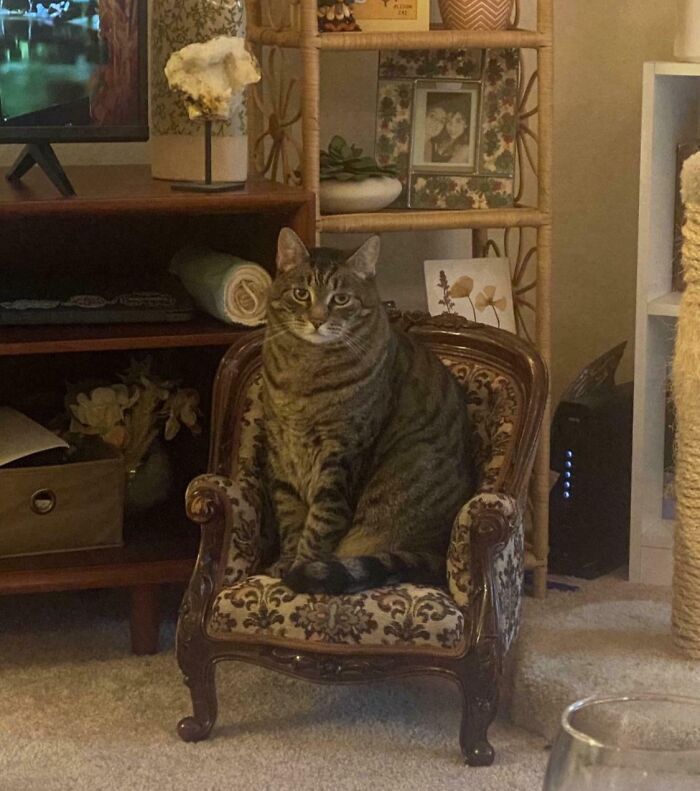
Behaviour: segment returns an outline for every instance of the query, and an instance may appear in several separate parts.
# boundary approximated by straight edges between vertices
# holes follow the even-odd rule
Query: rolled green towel
[[[264,324],[268,293],[272,277],[259,265],[226,253],[218,252],[208,248],[189,246],[177,252],[170,263],[170,271],[179,277],[187,290],[201,309],[224,322],[239,324],[250,327]]]

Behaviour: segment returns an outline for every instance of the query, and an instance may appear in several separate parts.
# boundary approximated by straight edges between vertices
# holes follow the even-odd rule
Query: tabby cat
[[[373,279],[379,251],[379,237],[372,237],[353,254],[326,248],[307,250],[297,235],[285,227],[278,238],[277,275],[271,288],[263,353],[263,395],[266,432],[266,485],[279,534],[280,558],[269,570],[295,592],[347,593],[398,581],[434,584],[445,582],[445,560],[453,518],[473,492],[465,393],[446,367],[422,344],[391,327]]]

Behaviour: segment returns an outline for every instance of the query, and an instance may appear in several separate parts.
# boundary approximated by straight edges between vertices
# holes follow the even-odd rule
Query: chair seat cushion
[[[419,651],[458,654],[464,650],[466,642],[465,616],[445,590],[409,584],[386,586],[356,593],[334,596],[322,594],[296,594],[275,578],[257,574],[221,590],[216,597],[207,622],[208,635],[213,639],[284,643],[294,646],[323,651],[342,646],[364,650]]]

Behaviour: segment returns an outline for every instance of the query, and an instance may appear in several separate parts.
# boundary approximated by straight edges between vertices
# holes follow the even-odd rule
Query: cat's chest
[[[322,477],[326,462],[330,459],[343,459],[352,468],[363,462],[373,444],[380,426],[370,416],[362,414],[336,416],[331,420],[319,420],[318,415],[308,414],[303,416],[286,414],[281,418],[273,413],[267,413],[267,423],[268,459],[274,476],[292,483],[301,493],[311,491]]]
[[[303,427],[293,426],[273,420],[268,427],[268,458],[274,477],[290,482],[300,493],[306,493],[312,490],[322,474],[324,463],[329,457],[343,453],[345,443],[341,437],[324,437],[314,427],[308,426]]]

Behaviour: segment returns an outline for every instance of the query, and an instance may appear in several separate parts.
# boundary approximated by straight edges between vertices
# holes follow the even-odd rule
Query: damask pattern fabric
[[[255,559],[259,558],[262,504],[261,481],[259,471],[263,451],[264,433],[262,396],[262,376],[259,372],[251,378],[239,423],[239,433],[234,446],[235,462],[232,466],[234,470],[235,480],[219,478],[217,485],[223,486],[230,498],[236,497],[238,504],[234,508],[242,509],[240,521],[242,530],[250,534],[243,540],[257,541]],[[232,532],[222,581],[225,586],[233,585],[255,570],[252,551],[240,557],[240,539],[236,536],[237,526]],[[253,509],[255,513],[255,522],[251,521]],[[235,514],[234,526],[238,525]]]
[[[246,637],[310,645],[349,645],[361,648],[382,646],[408,650],[423,649],[460,653],[465,646],[465,615],[445,591],[435,588],[406,584],[378,588],[358,593],[335,596],[316,594],[296,594],[275,578],[257,575],[220,591],[214,602],[207,626],[208,634],[215,639]]]
[[[524,568],[524,536],[522,519],[518,516],[516,528],[510,540],[496,557],[494,562],[495,570],[495,582],[499,631],[502,641],[502,650],[504,656],[517,636],[519,630]]]
[[[260,533],[261,507],[259,491],[254,482],[250,482],[243,476],[238,480],[212,474],[203,474],[194,479],[188,488],[188,493],[202,487],[209,487],[223,491],[232,507],[232,529],[228,541],[229,550],[222,578],[222,585],[232,585],[253,573],[259,563],[262,546]]]
[[[512,642],[518,630],[524,559],[522,518],[513,499],[498,492],[503,472],[509,462],[510,444],[522,406],[517,389],[509,378],[481,364],[444,356],[443,361],[467,391],[479,493],[466,504],[455,519],[447,560],[448,591],[405,584],[336,597],[295,594],[275,578],[254,575],[259,565],[261,496],[258,471],[263,447],[262,374],[252,376],[234,445],[234,478],[211,475],[200,476],[196,481],[222,489],[234,508],[233,525],[220,589],[207,626],[211,635],[220,639],[242,636],[331,644],[335,643],[458,651],[465,640],[464,615],[472,598],[470,529],[480,509],[496,508],[512,525],[513,537],[495,559],[498,612],[505,650]]]
[[[500,493],[480,493],[469,500],[458,514],[453,525],[447,559],[447,575],[449,592],[455,602],[462,608],[467,607],[473,596],[470,548],[470,531],[478,519],[494,513],[502,520],[509,524],[512,531],[520,534],[522,543],[522,523],[515,500],[511,497]],[[523,557],[518,560],[522,566]],[[513,553],[518,548],[514,546]],[[513,562],[518,561],[514,556]]]
[[[468,398],[468,408],[473,431],[472,444],[478,477],[477,486],[478,491],[491,492],[497,490],[508,459],[509,444],[516,427],[514,423],[515,416],[520,414],[520,400],[516,389],[509,378],[475,362],[466,362],[443,356],[442,360],[466,390]]]

